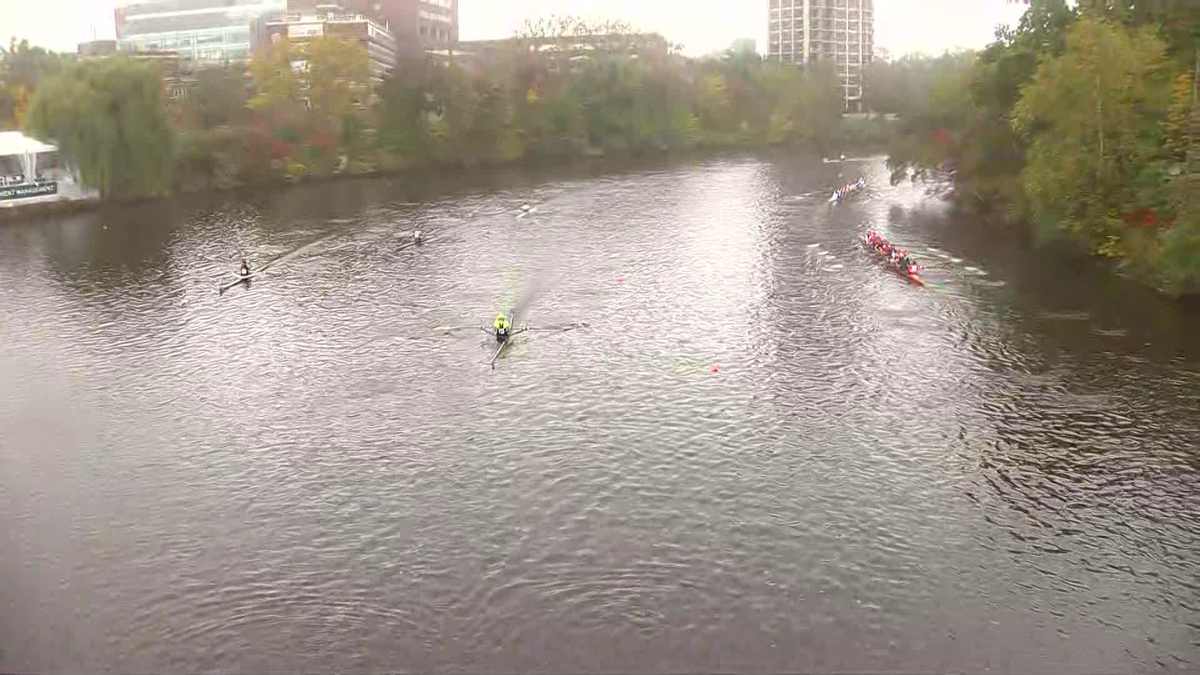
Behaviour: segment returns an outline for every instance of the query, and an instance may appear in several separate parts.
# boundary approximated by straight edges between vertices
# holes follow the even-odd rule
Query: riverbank
[[[1067,265],[1085,265],[1114,277],[1134,282],[1194,309],[1200,301],[1200,280],[1171,284],[1165,281],[1161,270],[1150,260],[1127,256],[1098,255],[1079,239],[1054,231],[1048,232],[1044,224],[1040,225],[1024,212],[1019,196],[1004,197],[995,193],[981,195],[973,190],[973,179],[960,173],[949,181],[927,181],[934,189],[930,197],[950,202],[956,209],[986,230],[991,230],[1000,236],[1018,236],[1030,250],[1052,257]]]
[[[1001,32],[985,50],[872,65],[875,98],[902,116],[902,133],[889,150],[895,178],[950,173],[959,193],[982,209],[1001,212],[1006,221],[1021,222],[1039,245],[1076,249],[1113,265],[1117,271],[1174,295],[1200,293],[1200,41],[1194,27],[1200,24],[1200,4],[1192,3],[1101,3],[1034,3],[1014,30]]]
[[[338,181],[435,175],[450,176],[482,174],[507,168],[521,170],[575,167],[616,168],[648,162],[669,162],[700,161],[729,154],[780,153],[816,154],[831,158],[844,155],[880,152],[886,147],[887,134],[892,123],[881,118],[845,117],[830,140],[766,146],[723,144],[698,144],[684,148],[668,148],[617,151],[594,147],[584,149],[576,154],[534,157],[530,156],[465,164],[455,164],[426,160],[393,161],[385,168],[378,166],[364,170],[355,170],[355,165],[348,161],[340,162],[345,168],[325,174],[313,173],[287,174],[282,163],[277,164],[272,172],[254,182],[205,180],[177,186],[171,193],[156,197],[117,197],[37,203],[0,208],[0,220],[17,221],[179,198],[305,185],[315,185]]]
[[[0,221],[10,221],[27,220],[82,212],[101,208],[106,202],[97,198],[87,198],[87,199],[47,201],[21,205],[13,205],[0,208]]]

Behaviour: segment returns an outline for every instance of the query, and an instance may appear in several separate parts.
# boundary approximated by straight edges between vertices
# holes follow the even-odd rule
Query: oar
[[[423,237],[420,242],[414,241],[406,242],[397,248],[397,252],[405,250],[411,248],[422,246],[430,241],[429,237]]]
[[[552,327],[544,327],[540,328],[532,327],[526,327],[523,331],[544,332],[566,332],[577,329],[589,327],[589,324],[583,322],[566,326]]]
[[[490,369],[494,370],[495,364],[501,354],[508,345],[508,341],[506,340],[501,344],[492,358],[489,363]]]
[[[219,295],[223,295],[227,291],[238,285],[264,274],[264,270],[259,271],[246,276],[240,276],[237,280],[224,285],[219,288]]]

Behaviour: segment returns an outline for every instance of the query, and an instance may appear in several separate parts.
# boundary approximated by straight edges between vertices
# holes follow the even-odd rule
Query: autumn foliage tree
[[[1176,292],[1200,292],[1200,166],[1196,79],[1200,66],[1200,50],[1197,46],[1200,4],[1189,0],[1083,0],[1069,4],[1064,0],[1033,0],[1017,28],[999,30],[996,41],[974,57],[967,73],[967,94],[950,101],[913,90],[902,136],[893,145],[890,161],[900,174],[924,175],[934,167],[953,168],[952,181],[964,204],[1032,223],[1036,240],[1070,242]],[[942,67],[939,81],[954,82],[962,71]]]
[[[1167,181],[1166,165],[1162,161],[1164,142],[1162,122],[1167,113],[1166,46],[1150,28],[1128,31],[1098,19],[1082,18],[1069,31],[1064,56],[1042,63],[1013,111],[1014,128],[1032,141],[1023,180],[1034,218],[1043,225],[1067,231],[1102,255],[1119,258],[1135,252],[1130,246],[1141,246],[1139,229],[1128,227],[1126,214],[1147,214],[1163,207],[1161,190],[1141,188],[1159,186]],[[1158,217],[1144,216],[1139,224],[1152,226]]]

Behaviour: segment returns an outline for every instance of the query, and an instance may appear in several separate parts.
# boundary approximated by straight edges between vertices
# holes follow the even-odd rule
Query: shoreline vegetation
[[[908,179],[940,184],[942,193],[994,226],[1021,226],[1036,245],[1050,247],[1067,255],[1087,255],[1107,261],[1121,273],[1176,296],[1200,294],[1200,108],[1197,85],[1200,72],[1200,4],[1190,0],[1163,0],[1154,4],[1131,0],[1080,0],[1069,7],[1064,0],[1033,0],[1017,28],[999,30],[995,41],[982,51],[872,65],[867,73],[868,103],[874,109],[897,114],[903,122],[888,151],[893,182]]]
[[[1147,4],[1124,0],[1032,0],[1018,28],[998,30],[996,41],[982,51],[871,64],[866,73],[866,104],[875,117],[843,117],[839,85],[830,65],[797,66],[766,62],[745,42],[705,59],[687,58],[659,35],[636,33],[628,24],[559,18],[531,21],[513,38],[480,55],[405,61],[383,78],[373,77],[368,55],[360,45],[329,36],[295,44],[284,40],[260,51],[248,66],[197,71],[183,96],[167,97],[159,64],[121,56],[93,59],[64,57],[14,42],[0,57],[0,125],[21,127],[53,141],[84,184],[99,191],[101,203],[323,179],[490,166],[550,164],[675,153],[796,147],[835,156],[851,146],[886,146],[894,181],[909,179],[941,184],[943,196],[983,216],[981,227],[1020,225],[1037,243],[1114,262],[1120,272],[1175,295],[1200,293],[1200,108],[1196,98],[1200,64],[1200,7],[1183,0]]]
[[[54,140],[84,185],[97,190],[103,202],[341,176],[379,175],[438,167],[456,168],[658,154],[675,151],[746,149],[788,145],[826,147],[884,137],[871,124],[841,124],[842,101],[833,68],[804,69],[767,63],[746,45],[706,59],[687,59],[661,37],[637,33],[623,23],[594,24],[570,18],[529,22],[522,33],[481,57],[404,61],[382,79],[373,77],[367,53],[359,44],[329,36],[300,43],[279,42],[259,52],[247,67],[198,70],[184,96],[167,99],[158,64],[121,56],[92,59],[65,58],[13,43],[0,74],[0,102],[0,125],[13,122],[40,137]]]

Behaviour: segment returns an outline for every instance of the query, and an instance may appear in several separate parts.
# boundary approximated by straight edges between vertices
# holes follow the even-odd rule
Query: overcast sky
[[[684,44],[686,52],[695,56],[723,48],[736,38],[749,37],[757,40],[759,51],[765,51],[768,0],[460,0],[461,38],[470,39],[508,37],[527,17],[554,14],[570,14],[602,19],[624,19],[639,28],[664,34],[669,40]],[[1002,0],[876,0],[876,43],[899,55],[916,51],[937,54],[947,49],[980,47],[989,42],[998,23],[1015,23],[1025,6]],[[76,43],[96,37],[113,38],[113,0],[0,0],[0,40],[6,45],[12,35],[49,48],[74,51]]]

